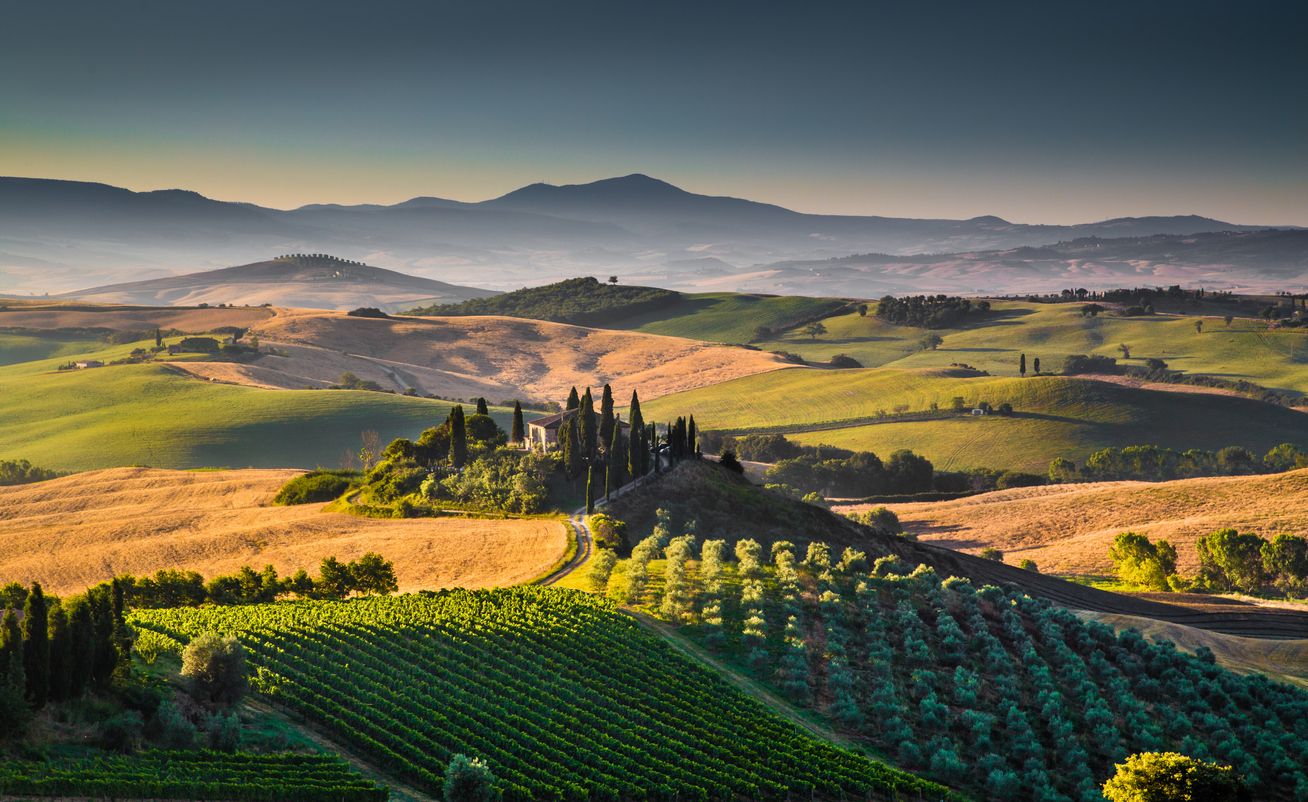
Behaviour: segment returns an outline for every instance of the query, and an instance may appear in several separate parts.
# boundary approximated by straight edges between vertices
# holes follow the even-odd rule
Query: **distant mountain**
[[[393,205],[312,204],[288,211],[220,201],[182,190],[135,192],[102,184],[27,178],[0,178],[0,291],[58,291],[134,278],[150,278],[255,261],[268,253],[323,252],[457,283],[471,274],[488,287],[507,289],[581,274],[639,276],[642,281],[686,288],[711,277],[724,289],[733,289],[731,264],[752,277],[764,263],[820,261],[859,252],[898,255],[991,251],[1045,245],[1087,237],[1139,237],[1258,229],[1195,216],[1124,218],[1073,226],[1024,225],[989,215],[965,220],[909,219],[867,216],[811,215],[745,199],[695,194],[641,173],[577,185],[532,184],[494,199],[472,203],[423,196]],[[690,260],[702,260],[701,269],[686,270]]]
[[[324,309],[351,309],[361,307],[376,307],[391,311],[420,302],[452,303],[495,295],[492,291],[440,282],[324,255],[302,256],[281,257],[267,261],[192,274],[98,287],[67,293],[63,297],[99,302],[162,306],[210,304],[257,305],[268,303],[276,306]]]
[[[1049,245],[944,254],[918,255],[863,254],[831,259],[776,262],[735,277],[740,288],[756,292],[815,294],[815,287],[828,294],[874,296],[928,291],[973,294],[1023,294],[1056,291],[1066,287],[1104,288],[1181,285],[1260,293],[1284,290],[1302,291],[1308,284],[1308,230],[1262,230],[1113,238],[1085,237]],[[717,288],[722,279],[712,278],[697,283],[703,289]]]

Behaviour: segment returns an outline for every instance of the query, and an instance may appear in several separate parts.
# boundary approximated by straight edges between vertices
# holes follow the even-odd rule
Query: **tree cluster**
[[[485,298],[470,299],[456,304],[437,305],[411,310],[403,314],[452,316],[469,315],[495,315],[587,325],[598,325],[671,305],[681,299],[680,293],[660,288],[606,284],[593,277],[579,277],[537,287],[526,288]]]
[[[990,301],[969,299],[940,294],[901,297],[885,296],[877,303],[876,316],[890,323],[933,329],[949,328],[959,325],[969,318],[987,314],[990,310]]]
[[[1271,449],[1261,459],[1241,446],[1229,446],[1215,452],[1198,449],[1191,449],[1181,452],[1152,445],[1139,445],[1120,448],[1109,447],[1093,452],[1081,467],[1066,458],[1057,458],[1051,462],[1048,471],[1048,481],[1055,483],[1086,481],[1116,481],[1121,480],[1160,481],[1208,476],[1248,475],[1280,472],[1308,466],[1308,453],[1295,444],[1283,443]]]

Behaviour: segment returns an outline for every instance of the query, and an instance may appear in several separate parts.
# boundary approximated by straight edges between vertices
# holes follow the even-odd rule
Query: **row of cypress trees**
[[[32,713],[50,703],[77,698],[89,691],[107,687],[119,664],[129,658],[132,640],[123,616],[123,589],[116,580],[63,600],[46,596],[37,582],[19,598],[9,591],[4,599],[5,611],[0,626],[0,735],[10,735],[22,729]]]
[[[644,422],[637,391],[633,391],[629,406],[629,434],[624,434],[619,417],[615,414],[612,387],[604,384],[597,414],[590,387],[581,395],[572,387],[565,410],[577,410],[578,414],[567,419],[560,426],[558,438],[565,469],[571,477],[586,475],[588,511],[593,511],[596,494],[602,489],[605,497],[633,480],[660,469],[659,456],[662,446],[667,445],[666,454],[675,462],[698,454],[693,416],[668,424],[665,437],[661,437],[655,424]]]

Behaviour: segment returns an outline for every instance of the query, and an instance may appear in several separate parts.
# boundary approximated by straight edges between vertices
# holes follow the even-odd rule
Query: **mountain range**
[[[184,189],[138,192],[102,184],[33,178],[0,178],[0,292],[63,292],[86,286],[172,276],[198,270],[261,262],[278,253],[328,253],[428,278],[505,289],[581,274],[611,275],[670,287],[777,288],[767,274],[780,270],[813,274],[812,263],[833,261],[831,269],[846,269],[852,254],[875,254],[920,266],[925,255],[994,253],[1092,239],[1143,239],[1220,232],[1256,232],[1266,227],[1234,224],[1193,215],[1115,219],[1077,225],[1027,225],[989,216],[960,220],[806,214],[751,200],[691,193],[649,176],[635,174],[578,185],[532,184],[499,197],[474,203],[422,196],[392,205],[315,204],[287,210],[214,200]],[[991,269],[983,276],[990,292],[1014,285],[993,286],[998,274]],[[833,288],[804,287],[805,295],[832,292]]]

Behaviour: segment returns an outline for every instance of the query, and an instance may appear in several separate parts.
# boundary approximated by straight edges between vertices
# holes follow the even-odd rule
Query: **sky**
[[[695,192],[746,197],[809,212],[955,218],[992,214],[1019,222],[1070,223],[1132,215],[1197,213],[1239,223],[1308,225],[1307,3],[1134,0],[1007,2],[646,2],[310,0],[243,2],[0,0],[0,174],[90,180],[136,189],[179,188],[282,208],[317,202],[397,202],[420,194],[479,201],[536,181],[571,184],[641,171]]]

